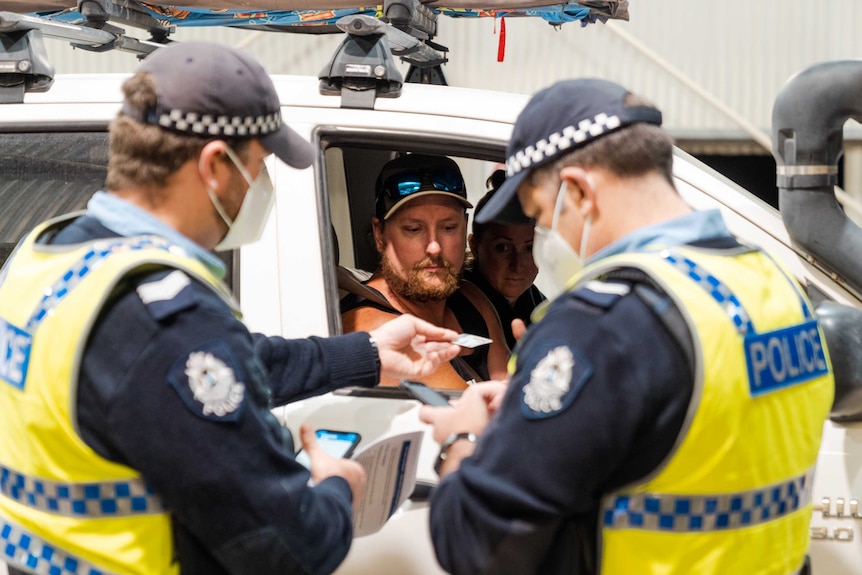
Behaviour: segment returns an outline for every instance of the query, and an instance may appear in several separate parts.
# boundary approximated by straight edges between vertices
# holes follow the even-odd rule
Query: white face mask
[[[560,214],[562,210],[566,184],[564,181],[558,192],[552,220],[552,227],[549,229],[539,225],[535,226],[533,253],[534,260],[543,276],[550,278],[546,289],[546,295],[550,300],[554,299],[567,289],[569,280],[582,269],[585,261],[585,252],[591,224],[591,214],[585,219],[580,248],[580,254],[575,253],[571,245],[558,233],[557,228]]]
[[[231,220],[213,191],[207,187],[207,192],[214,207],[228,227],[228,232],[220,242],[213,248],[217,251],[227,251],[258,240],[261,236],[274,203],[274,195],[272,183],[265,166],[262,167],[258,177],[253,180],[234,151],[228,146],[225,152],[249,185],[248,189],[235,219]]]

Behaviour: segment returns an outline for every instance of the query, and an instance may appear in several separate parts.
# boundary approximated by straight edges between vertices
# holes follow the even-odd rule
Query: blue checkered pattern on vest
[[[763,523],[791,513],[805,507],[811,500],[812,472],[808,473],[788,481],[760,489],[743,492],[709,495],[675,495],[640,493],[611,497],[605,501],[602,512],[602,523],[606,529],[637,529],[653,531],[700,532],[747,527]]]
[[[746,311],[739,300],[726,285],[697,263],[688,258],[669,252],[663,252],[662,257],[705,290],[725,311],[736,327],[737,331],[741,334],[754,333],[753,325]]]
[[[25,328],[28,333],[32,334],[39,325],[48,315],[53,308],[79,284],[88,273],[101,265],[110,254],[122,251],[132,251],[153,248],[171,252],[182,251],[179,247],[158,236],[143,236],[125,239],[113,239],[98,242],[51,286],[46,291],[39,305],[30,318]]]
[[[16,568],[41,575],[110,575],[109,572],[98,568],[61,550],[22,528],[0,518],[0,547],[2,551],[0,557],[9,565]]]
[[[753,325],[746,311],[739,300],[725,284],[696,262],[679,254],[674,253],[668,250],[663,250],[660,256],[700,286],[722,307],[733,322],[741,336],[755,332]],[[789,278],[782,268],[776,264],[776,266],[788,280],[799,297],[805,319],[813,319],[813,315],[797,284]],[[771,259],[770,255],[761,252]]]
[[[0,465],[0,493],[22,504],[35,509],[61,515],[77,517],[112,517],[143,514],[163,513],[165,509],[163,502],[142,480],[76,483],[68,483],[32,478]]]

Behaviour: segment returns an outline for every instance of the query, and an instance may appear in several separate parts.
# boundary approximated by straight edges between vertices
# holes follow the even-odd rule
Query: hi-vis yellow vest
[[[669,457],[644,481],[603,496],[599,519],[599,572],[603,575],[675,574],[788,575],[801,568],[808,547],[811,510],[811,483],[823,426],[833,400],[834,384],[828,353],[811,305],[796,282],[766,253],[746,248],[732,252],[678,247],[663,251],[621,254],[586,267],[571,283],[578,286],[620,267],[641,269],[657,282],[678,305],[693,337],[695,357],[695,386],[683,428]]]
[[[153,236],[113,238],[69,246],[39,245],[39,236],[55,222],[45,223],[25,238],[0,273],[0,445],[0,559],[17,568],[35,573],[116,574],[175,574],[180,571],[174,557],[170,519],[160,500],[135,470],[109,461],[96,454],[77,434],[75,411],[77,380],[84,346],[101,306],[121,278],[133,270],[164,267],[177,268],[220,293],[228,303],[233,301],[226,287],[202,265],[166,240]]]

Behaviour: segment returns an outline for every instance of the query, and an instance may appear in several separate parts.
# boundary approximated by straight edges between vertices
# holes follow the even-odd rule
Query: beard
[[[415,264],[408,274],[407,278],[402,278],[392,265],[388,255],[384,252],[381,263],[381,273],[389,288],[397,295],[405,299],[416,302],[427,302],[444,300],[451,296],[458,288],[460,280],[460,274],[450,262],[441,258],[437,261],[426,258]],[[447,272],[442,282],[432,284],[425,278],[422,269],[431,265],[442,266]]]

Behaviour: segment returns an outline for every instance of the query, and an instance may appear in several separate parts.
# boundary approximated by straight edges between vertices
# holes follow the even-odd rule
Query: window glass
[[[57,131],[53,132],[0,133],[0,265],[4,262],[22,237],[40,222],[72,211],[84,209],[92,194],[103,188],[107,170],[108,156],[108,133],[104,131],[83,132],[77,131]],[[233,283],[234,275],[232,270],[236,255],[233,251],[218,254],[228,265],[227,282]]]
[[[0,261],[4,262],[18,241],[35,225],[44,220],[73,210],[82,209],[93,192],[101,188],[104,182],[107,163],[107,132],[50,132],[46,133],[22,133],[0,134],[0,235]]]

